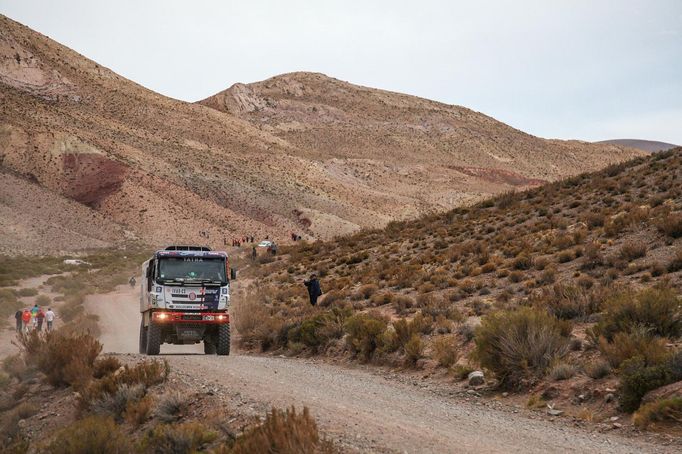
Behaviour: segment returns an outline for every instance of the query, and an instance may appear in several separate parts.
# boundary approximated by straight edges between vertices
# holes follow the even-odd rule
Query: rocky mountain
[[[0,170],[24,181],[3,190],[45,189],[58,199],[61,216],[77,221],[86,216],[101,217],[108,222],[83,229],[84,245],[116,242],[132,236],[153,244],[186,241],[223,245],[223,238],[246,234],[284,238],[292,230],[311,237],[324,238],[469,203],[490,194],[535,185],[637,156],[640,152],[620,146],[540,139],[516,130],[480,113],[409,96],[356,86],[318,74],[293,73],[250,85],[239,85],[197,104],[171,99],[148,90],[40,34],[5,17],[0,17]],[[30,250],[54,251],[72,247],[53,244],[38,229],[40,222],[26,224],[23,209],[2,198],[3,217],[0,234],[4,237],[21,222],[24,229],[32,230]],[[13,247],[24,250],[25,242]]]
[[[633,139],[613,139],[597,142],[604,144],[610,144],[628,147],[637,149],[648,152],[652,152],[667,151],[678,146],[676,145],[664,142],[647,140]]]

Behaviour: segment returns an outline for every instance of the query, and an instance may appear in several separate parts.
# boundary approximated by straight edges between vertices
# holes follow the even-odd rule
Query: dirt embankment
[[[363,452],[574,452],[592,452],[645,453],[678,452],[679,446],[664,446],[648,441],[628,438],[614,432],[609,434],[594,433],[568,426],[564,422],[533,419],[530,413],[498,403],[449,395],[436,385],[392,376],[359,368],[350,368],[310,361],[277,357],[257,357],[234,354],[228,358],[199,354],[200,346],[180,347],[164,345],[161,351],[170,363],[175,377],[193,386],[210,388],[219,395],[238,396],[240,404],[309,407],[327,435],[348,450]],[[136,354],[139,322],[138,301],[135,291],[126,286],[120,286],[115,293],[88,297],[87,308],[101,317],[102,339],[105,351]]]

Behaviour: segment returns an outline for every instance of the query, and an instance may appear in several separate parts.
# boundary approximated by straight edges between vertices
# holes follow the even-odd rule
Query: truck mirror
[[[232,280],[236,280],[237,278],[238,270],[234,268],[230,268],[230,279]]]

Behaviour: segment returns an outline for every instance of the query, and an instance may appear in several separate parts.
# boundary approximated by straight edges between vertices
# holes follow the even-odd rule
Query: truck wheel
[[[147,336],[146,351],[145,351],[147,355],[157,355],[160,353],[161,335],[161,327],[153,323],[150,323],[147,329],[146,338]]]
[[[139,337],[139,352],[140,354],[144,354],[146,353],[147,343],[147,329],[148,328],[144,327],[144,323],[143,319],[141,319]]]
[[[211,355],[216,354],[216,344],[207,340],[204,340],[204,352],[205,354],[209,354]]]
[[[223,356],[229,355],[230,351],[230,323],[219,325],[218,331],[217,354]]]

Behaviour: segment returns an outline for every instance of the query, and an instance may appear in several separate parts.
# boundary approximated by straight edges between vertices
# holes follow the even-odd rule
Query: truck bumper
[[[189,323],[194,324],[227,324],[230,322],[228,313],[224,312],[212,313],[214,312],[182,312],[160,311],[156,311],[152,313],[152,320],[154,323],[163,324]]]

